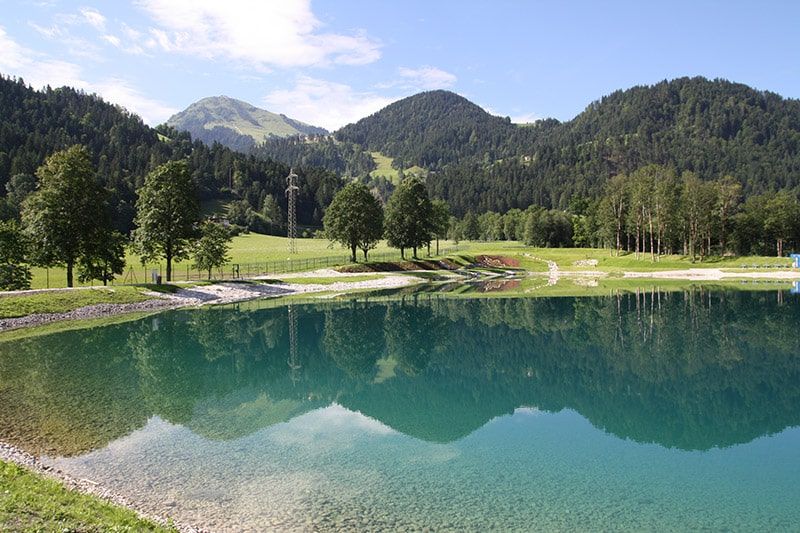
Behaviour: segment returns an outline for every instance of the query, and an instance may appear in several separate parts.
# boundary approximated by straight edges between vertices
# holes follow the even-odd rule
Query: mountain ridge
[[[168,119],[166,124],[178,130],[190,133],[192,137],[210,145],[217,142],[237,151],[248,152],[254,146],[274,137],[288,137],[296,135],[327,135],[328,131],[323,128],[310,125],[282,114],[270,112],[244,101],[224,95],[202,98]]]

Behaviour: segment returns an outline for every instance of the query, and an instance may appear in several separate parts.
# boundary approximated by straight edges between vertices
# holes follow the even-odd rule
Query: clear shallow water
[[[787,294],[694,291],[687,293],[659,293],[593,298],[434,300],[330,303],[266,309],[209,309],[168,313],[136,322],[0,344],[0,438],[43,455],[48,462],[75,476],[96,480],[152,510],[221,530],[297,529],[574,530],[798,530],[800,522],[800,360],[800,301]]]

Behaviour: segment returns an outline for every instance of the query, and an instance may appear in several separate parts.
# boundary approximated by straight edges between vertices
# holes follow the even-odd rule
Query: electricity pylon
[[[287,221],[288,239],[288,250],[290,254],[297,254],[296,241],[297,236],[296,215],[296,198],[299,187],[295,184],[295,180],[298,176],[290,168],[290,174],[286,177],[287,183],[286,193],[288,200],[288,217]]]

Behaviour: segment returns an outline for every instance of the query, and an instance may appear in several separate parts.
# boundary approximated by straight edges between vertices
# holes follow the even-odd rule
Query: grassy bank
[[[144,531],[161,532],[176,531],[139,518],[133,511],[106,502],[98,498],[67,489],[59,482],[42,477],[14,464],[0,461],[0,531],[79,531],[83,532],[120,531]]]
[[[654,262],[646,253],[637,258],[634,254],[616,256],[606,249],[570,248],[534,248],[515,241],[474,242],[464,241],[459,243],[455,258],[463,255],[465,260],[482,255],[496,255],[512,257],[519,262],[519,267],[534,272],[547,271],[547,261],[554,261],[561,270],[594,270],[610,273],[628,271],[649,271],[700,268],[743,269],[788,267],[791,261],[787,258],[763,257],[710,257],[701,262],[677,255],[663,256]],[[325,239],[297,239],[298,254],[289,255],[286,238],[251,233],[234,238],[230,252],[231,262],[240,265],[240,275],[247,277],[262,272],[265,267],[268,271],[291,264],[293,271],[311,270],[347,263],[348,252],[337,245],[333,246]],[[141,266],[138,256],[128,255],[126,273],[118,279],[118,283],[143,283],[148,281],[152,269],[164,271],[164,265]],[[33,288],[62,287],[66,285],[64,269],[48,269],[34,269]],[[395,262],[400,260],[399,250],[388,247],[383,241],[370,253],[373,262]],[[191,269],[191,260],[175,264],[174,272],[177,280],[205,278],[205,274]],[[452,249],[457,243],[440,241],[441,250]],[[586,266],[579,262],[597,260],[597,266]],[[224,271],[227,276],[231,275],[230,266]],[[421,249],[419,258],[424,259],[425,251]]]
[[[49,291],[31,294],[12,294],[0,295],[0,318],[12,318],[41,313],[59,313],[66,312],[89,305],[105,303],[114,304],[134,303],[144,301],[153,298],[143,293],[143,287],[127,286],[118,286],[116,287],[83,289],[75,290]]]
[[[248,267],[263,269],[266,265],[270,269],[283,266],[291,261],[294,270],[299,271],[308,270],[346,263],[349,252],[338,245],[331,246],[328,240],[320,239],[297,239],[297,254],[288,254],[288,239],[280,237],[250,233],[233,238],[229,255],[232,263],[240,264],[240,275],[248,276]],[[129,253],[126,258],[126,265],[125,273],[117,279],[115,283],[149,283],[152,269],[159,270],[165,277],[165,263],[158,263],[142,266],[138,256]],[[33,268],[32,289],[66,287],[66,271],[62,268]],[[175,263],[174,267],[175,279],[180,281],[188,279],[195,280],[207,278],[205,272],[200,273],[192,268],[192,260]],[[382,241],[371,253],[372,257],[384,259],[399,259],[400,251],[389,247]],[[231,275],[231,266],[225,268],[226,276]],[[326,265],[325,259],[330,260]]]

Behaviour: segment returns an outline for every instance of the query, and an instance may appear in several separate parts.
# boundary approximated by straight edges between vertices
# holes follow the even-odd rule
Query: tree
[[[31,274],[29,266],[25,264],[26,260],[26,248],[24,238],[16,221],[1,221],[0,226],[0,290],[21,290],[30,288]]]
[[[464,217],[462,225],[462,238],[466,240],[477,240],[480,235],[480,230],[478,224],[478,217],[470,210]]]
[[[128,240],[120,232],[104,230],[95,232],[90,238],[90,245],[79,261],[79,281],[84,282],[95,280],[100,280],[105,285],[124,272],[125,264],[125,246]]]
[[[191,251],[191,240],[195,233],[195,226],[199,218],[199,208],[195,186],[190,177],[187,161],[170,161],[158,167],[147,175],[144,185],[140,190],[136,208],[134,239],[134,245],[143,263],[159,259],[163,257],[166,261],[166,281],[172,281],[172,262],[187,258]]]
[[[450,225],[450,212],[448,204],[443,200],[437,199],[432,201],[432,230],[436,238],[436,255],[439,256],[439,239],[446,236]],[[428,250],[429,256],[430,254],[430,250]]]
[[[404,252],[406,248],[411,248],[413,252],[413,258],[417,260],[417,249],[431,241],[433,229],[432,222],[432,205],[424,184],[418,177],[412,177],[403,181],[394,192],[390,198],[386,210],[386,237],[389,245],[401,249],[401,257],[405,258]]]
[[[351,182],[338,192],[334,197],[323,218],[324,228],[327,238],[349,248],[351,252],[351,261],[357,262],[356,249],[362,250],[365,262],[368,258],[368,252],[377,245],[383,235],[384,223],[384,215],[381,203],[369,190],[366,185],[358,182]]]
[[[722,256],[726,253],[728,233],[730,229],[729,222],[733,215],[736,208],[741,200],[742,188],[741,184],[731,176],[725,176],[714,183],[717,190],[717,206],[719,225],[720,246]]]
[[[710,237],[713,226],[714,207],[716,203],[715,190],[713,184],[705,183],[700,180],[695,173],[686,170],[682,175],[683,187],[681,193],[681,201],[683,208],[683,214],[686,226],[686,234],[688,254],[694,262],[699,247],[702,261],[704,247],[703,240],[707,238],[710,242]]]
[[[7,192],[7,199],[10,205],[15,209],[19,211],[24,200],[36,190],[36,180],[35,176],[28,174],[16,174],[10,178],[5,187]]]
[[[622,242],[621,238],[625,219],[628,208],[628,194],[627,189],[628,177],[623,174],[619,174],[608,180],[606,184],[605,205],[605,220],[610,222],[612,229],[617,255],[619,255],[622,248]]]
[[[97,234],[111,230],[104,191],[97,180],[90,159],[88,150],[84,146],[76,145],[51,155],[37,171],[39,189],[24,201],[22,216],[25,233],[29,240],[33,262],[42,266],[66,265],[67,287],[73,287],[73,268],[81,258],[93,254]]]
[[[797,198],[787,192],[782,191],[768,200],[766,207],[766,212],[764,222],[764,229],[767,235],[769,235],[775,243],[778,258],[783,256],[783,247],[785,242],[791,240],[797,235],[800,228],[800,206],[798,203]]]
[[[225,227],[212,221],[205,221],[201,228],[201,236],[195,243],[193,252],[194,262],[194,267],[199,270],[207,271],[210,281],[213,268],[219,268],[230,260],[228,254],[231,238],[229,233]]]

